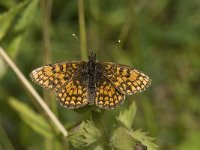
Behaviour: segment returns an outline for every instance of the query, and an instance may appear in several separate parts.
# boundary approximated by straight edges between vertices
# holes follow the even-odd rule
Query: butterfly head
[[[92,62],[96,62],[96,54],[93,52],[92,51],[89,55],[89,61]]]

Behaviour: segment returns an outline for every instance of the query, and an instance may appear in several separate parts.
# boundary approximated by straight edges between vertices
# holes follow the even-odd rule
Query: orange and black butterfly
[[[32,71],[30,74],[31,79],[36,83],[43,87],[54,91],[57,97],[57,101],[63,106],[67,108],[74,109],[84,106],[88,104],[90,105],[94,104],[103,109],[112,109],[119,105],[123,103],[125,99],[125,95],[130,95],[145,90],[149,86],[151,82],[150,78],[143,73],[135,69],[125,65],[122,65],[109,62],[100,62],[96,60],[96,53],[90,53],[88,62],[82,61],[69,61],[57,63],[46,65]]]

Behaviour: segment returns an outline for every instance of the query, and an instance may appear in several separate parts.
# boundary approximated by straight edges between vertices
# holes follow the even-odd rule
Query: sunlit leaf
[[[10,104],[13,109],[17,112],[21,119],[35,131],[39,134],[45,137],[50,139],[54,136],[50,125],[48,123],[41,115],[36,113],[27,105],[14,98],[10,98],[9,101]]]
[[[111,146],[118,150],[133,150],[133,148],[136,142],[137,141],[133,138],[128,130],[122,127],[120,127],[116,129],[113,134],[111,138]]]
[[[79,126],[74,129],[73,132],[71,132],[67,138],[75,147],[82,147],[89,146],[94,143],[98,141],[99,143],[101,135],[101,131],[96,127],[93,121],[87,120],[89,121],[84,122]],[[98,143],[97,149],[100,146],[101,147]]]
[[[100,136],[101,138],[101,133],[100,131],[95,125],[93,121],[88,120],[87,122],[83,122],[82,125],[81,124],[83,131],[84,129],[84,134],[85,140],[87,144],[85,145],[90,145],[90,144],[95,142],[95,141],[99,140]]]
[[[119,122],[123,124],[126,128],[131,129],[134,119],[137,109],[137,107],[134,101],[133,101],[128,109],[123,110],[125,111],[120,112],[119,116],[116,118]]]
[[[69,135],[68,133],[67,139],[74,147],[79,148],[85,146],[86,143],[85,143],[83,135],[84,133],[81,127],[81,125],[77,126],[73,131],[69,132]]]
[[[96,150],[104,150],[104,147],[102,145],[98,145],[93,149]]]
[[[148,147],[146,148],[149,150],[157,150],[158,148],[158,146],[152,142],[154,141],[152,140],[155,140],[155,138],[149,137],[147,132],[143,132],[140,130],[136,130],[131,132],[130,131],[131,136],[135,139],[139,141],[144,145]]]
[[[4,75],[6,73],[7,65],[5,65],[5,64],[1,57],[0,58],[0,69],[1,67],[0,76],[0,81],[1,79]]]

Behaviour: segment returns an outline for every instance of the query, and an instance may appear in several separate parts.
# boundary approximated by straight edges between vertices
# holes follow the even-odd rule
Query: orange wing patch
[[[70,80],[64,87],[64,88],[60,90],[57,94],[57,101],[63,106],[67,108],[74,109],[85,106],[88,102],[86,86],[83,85],[85,84],[81,84],[80,81],[76,80]]]
[[[115,107],[120,105],[124,102],[125,98],[125,95],[121,93],[116,89],[115,88],[105,77],[101,76],[101,77],[98,83],[97,82],[96,93],[95,104],[99,107],[103,109],[111,109],[115,108]]]
[[[103,73],[113,84],[119,91],[126,95],[126,94],[130,95],[136,93],[136,92],[140,92],[144,90],[149,86],[151,82],[150,78],[143,73],[137,70],[125,65],[120,65],[108,62],[104,62],[100,64],[103,66]]]
[[[72,78],[78,67],[85,64],[85,62],[83,61],[73,61],[71,62],[64,62],[47,65],[34,70],[30,73],[30,76],[33,81],[39,85],[45,88],[47,88],[56,92],[58,92],[61,87],[68,81]]]

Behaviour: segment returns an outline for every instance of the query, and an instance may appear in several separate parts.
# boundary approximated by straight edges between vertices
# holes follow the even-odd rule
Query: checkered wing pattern
[[[96,95],[95,104],[99,107],[103,109],[112,109],[119,105],[123,103],[125,99],[125,95],[119,92],[112,84],[107,78],[102,75],[101,74],[97,80],[96,93]]]
[[[149,86],[151,82],[150,78],[143,73],[137,70],[125,65],[121,65],[108,62],[99,62],[100,65],[102,69],[103,74],[107,77],[110,82],[122,93],[126,95],[130,95],[136,93],[136,92],[140,92],[144,90]]]
[[[74,75],[78,68],[85,65],[85,62],[83,61],[73,61],[69,62],[64,62],[47,65],[41,67],[32,71],[30,74],[31,79],[36,83],[41,86],[48,89],[55,91],[53,92],[58,92]]]
[[[85,74],[81,72],[77,72],[79,73],[75,75],[72,80],[69,81],[57,94],[57,101],[63,106],[67,108],[74,109],[85,106],[88,102],[86,80],[86,75],[83,75]]]

